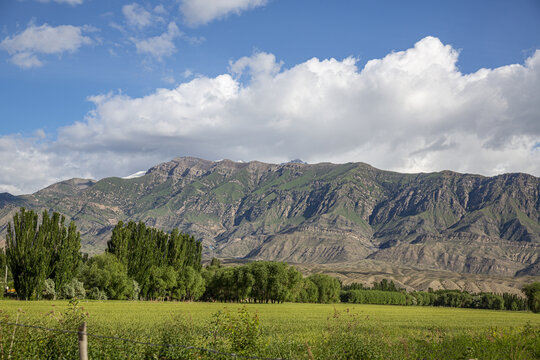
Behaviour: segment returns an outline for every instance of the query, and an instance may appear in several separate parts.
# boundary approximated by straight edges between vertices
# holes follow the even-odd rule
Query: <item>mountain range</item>
[[[254,161],[247,163],[224,160],[216,162],[190,157],[182,157],[153,167],[141,176],[128,178],[110,177],[98,181],[87,179],[71,179],[54,184],[31,195],[0,194],[0,236],[5,237],[7,224],[21,206],[32,209],[56,211],[75,221],[82,237],[83,250],[92,254],[102,252],[117,221],[145,221],[147,225],[166,230],[177,228],[202,240],[205,258],[215,257],[254,260],[279,260],[307,265],[312,264],[349,264],[360,261],[426,270],[508,277],[540,275],[540,179],[527,174],[515,173],[490,177],[446,171],[431,173],[405,174],[380,170],[364,163],[334,164],[330,163],[308,164],[298,161],[282,164],[270,164]]]

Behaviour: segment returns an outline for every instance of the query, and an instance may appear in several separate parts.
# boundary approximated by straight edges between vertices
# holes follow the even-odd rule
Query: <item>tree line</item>
[[[294,267],[282,262],[259,261],[237,266],[222,266],[219,260],[214,258],[206,268],[201,265],[202,245],[192,235],[182,233],[175,229],[169,233],[147,226],[142,222],[119,222],[113,230],[105,252],[90,258],[81,254],[80,235],[73,221],[67,224],[64,216],[44,211],[40,218],[35,212],[22,209],[13,216],[13,224],[8,224],[5,249],[0,249],[0,269],[6,268],[3,283],[10,277],[19,299],[91,298],[89,299],[176,300],[269,303],[295,302],[328,303],[342,302],[364,304],[380,304],[459,307],[472,308],[540,311],[540,282],[532,283],[523,287],[526,299],[514,294],[469,293],[464,291],[448,290],[408,292],[385,278],[369,287],[358,283],[343,286],[337,279],[323,274],[315,274],[305,277]]]
[[[81,254],[80,234],[73,221],[67,226],[65,217],[57,213],[50,215],[46,210],[39,216],[35,212],[22,209],[13,216],[13,223],[8,224],[5,249],[0,250],[0,264],[5,271],[5,278],[3,282],[7,282],[8,273],[18,298],[27,300],[63,298],[122,299],[165,299],[188,300],[198,299],[205,290],[204,281],[201,275],[201,244],[190,235],[181,233],[176,229],[169,233],[148,227],[142,222],[125,224],[121,222],[114,228],[105,253],[89,258]]]
[[[368,289],[354,289],[341,292],[341,302],[361,304],[381,304],[402,305],[433,306],[503,310],[523,311],[529,309],[528,300],[515,294],[504,293],[502,294],[484,293],[472,294],[465,291],[451,290],[441,290],[424,292],[420,291],[406,292],[388,291]]]
[[[268,303],[299,302],[324,303],[333,303],[338,302],[341,289],[341,283],[336,279],[324,274],[316,274],[305,277],[294,267],[282,262],[264,261],[252,262],[244,265],[232,267],[222,267],[218,259],[213,259],[210,265],[203,270],[203,274],[206,284],[206,289],[201,300],[210,301],[239,302]]]
[[[394,282],[383,279],[379,282],[373,283],[371,287],[358,283],[353,283],[343,286],[340,298],[342,302],[362,304],[381,304],[404,305],[433,306],[503,310],[523,311],[529,308],[528,300],[516,294],[506,293],[501,294],[485,293],[470,293],[466,291],[454,290],[440,290],[434,291],[430,288],[427,292],[421,291],[406,292],[405,289],[397,287]]]
[[[240,302],[279,303],[291,301],[330,303],[339,301],[341,286],[338,280],[327,275],[317,274],[304,278],[296,268],[281,262],[257,262],[235,267],[223,267],[216,258],[205,269],[201,265],[202,245],[194,237],[180,232],[176,229],[169,233],[147,226],[142,222],[118,223],[113,230],[105,252],[89,259],[80,253],[80,235],[73,222],[66,226],[64,217],[55,212],[51,217],[45,210],[41,215],[41,224],[35,212],[22,209],[14,216],[13,225],[8,224],[8,230],[5,255],[0,252],[0,262],[7,262],[18,297],[24,299],[87,298],[101,300],[111,299],[116,300],[194,300]]]

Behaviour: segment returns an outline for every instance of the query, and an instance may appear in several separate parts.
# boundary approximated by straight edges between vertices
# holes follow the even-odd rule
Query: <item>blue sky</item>
[[[364,161],[382,168],[409,172],[447,169],[491,175],[515,170],[540,175],[539,154],[540,132],[539,95],[527,92],[537,90],[540,41],[540,2],[536,1],[406,1],[184,0],[166,2],[73,0],[9,1],[0,2],[0,138],[1,166],[7,170],[0,177],[0,190],[23,194],[67,177],[125,176],[176,156],[191,155],[212,159],[257,160],[279,162],[298,157],[310,161]],[[36,165],[32,172],[18,167],[25,162]]]

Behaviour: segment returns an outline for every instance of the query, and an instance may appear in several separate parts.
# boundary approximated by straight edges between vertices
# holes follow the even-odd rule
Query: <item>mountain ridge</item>
[[[112,177],[97,181],[88,179],[71,179],[54,184],[30,195],[17,196],[0,194],[0,234],[4,236],[6,225],[12,215],[21,206],[39,210],[59,211],[75,221],[82,234],[83,248],[92,253],[103,249],[113,227],[119,221],[145,221],[148,225],[170,230],[176,227],[201,239],[206,257],[277,260],[310,264],[342,263],[364,259],[371,259],[399,265],[467,273],[511,276],[518,275],[540,275],[540,179],[524,173],[511,173],[490,177],[446,171],[430,173],[405,174],[377,169],[366,163],[333,164],[329,163],[307,164],[300,162],[271,164],[255,161],[245,163],[223,160],[217,162],[191,157],[179,157],[152,167],[141,177],[127,179]]]

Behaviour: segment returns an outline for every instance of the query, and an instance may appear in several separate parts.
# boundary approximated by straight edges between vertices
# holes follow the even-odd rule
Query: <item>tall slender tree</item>
[[[4,248],[1,248],[0,251],[0,298],[3,298],[5,289],[6,289],[7,284],[8,272],[8,268],[7,261]]]
[[[532,282],[534,283],[524,285],[522,289],[523,293],[527,296],[528,305],[530,310],[535,313],[539,313],[540,311],[540,282]]]
[[[49,219],[48,232],[50,236],[49,243],[51,254],[51,259],[49,271],[49,277],[53,279],[55,283],[55,288],[60,290],[75,278],[82,263],[82,257],[80,251],[80,234],[77,230],[73,220],[66,229],[64,216],[60,216],[58,213],[54,213],[52,217]],[[45,217],[43,222],[45,223]]]
[[[129,254],[128,249],[131,235],[131,231],[130,227],[123,225],[125,224],[120,220],[113,230],[110,241],[107,242],[107,252],[111,253],[116,255],[117,259],[121,261],[127,268],[128,264],[128,258]]]
[[[6,239],[6,253],[8,264],[12,274],[15,288],[19,297],[25,299],[36,299],[40,297],[42,288],[48,272],[50,259],[50,252],[47,248],[48,241],[46,232],[38,227],[38,215],[33,211],[27,211],[22,207],[19,213],[16,213],[13,218],[13,226],[9,222]],[[49,215],[44,211],[44,217]]]

